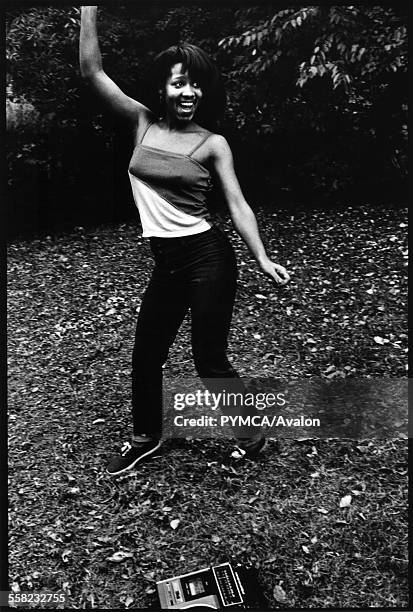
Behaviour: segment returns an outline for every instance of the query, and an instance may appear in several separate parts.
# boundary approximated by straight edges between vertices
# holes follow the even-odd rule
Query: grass
[[[258,569],[263,592],[270,608],[407,607],[407,440],[273,440],[258,462],[231,460],[232,441],[168,440],[158,458],[120,479],[108,479],[103,469],[109,455],[130,432],[129,376],[134,324],[142,290],[150,276],[150,252],[132,223],[12,243],[9,248],[10,578],[13,588],[25,591],[64,591],[67,595],[66,608],[157,608],[155,580],[228,560],[252,564]],[[241,242],[231,233],[240,266],[240,283],[229,354],[242,375],[308,377],[319,375],[397,377],[405,376],[405,210],[361,207],[338,210],[259,213],[260,223],[269,250],[294,273],[288,290],[277,290],[258,273]],[[169,377],[194,376],[186,320],[170,354],[166,370]],[[341,508],[339,500],[351,494],[351,505]],[[117,552],[128,553],[121,561],[115,561]]]

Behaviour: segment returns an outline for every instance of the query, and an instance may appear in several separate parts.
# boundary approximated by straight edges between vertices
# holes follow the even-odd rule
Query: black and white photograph
[[[142,0],[81,5],[31,1],[5,2],[6,162],[4,219],[7,248],[8,577],[0,589],[0,606],[48,609],[257,609],[409,609],[408,500],[408,350],[407,293],[408,2],[319,4]]]

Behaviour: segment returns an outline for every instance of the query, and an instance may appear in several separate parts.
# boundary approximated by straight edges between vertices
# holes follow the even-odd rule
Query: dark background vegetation
[[[155,54],[169,45],[185,40],[200,45],[215,57],[224,74],[228,93],[228,108],[219,128],[231,142],[241,183],[251,202],[273,207],[298,203],[332,208],[338,201],[347,203],[398,202],[405,200],[407,123],[407,3],[382,6],[328,6],[272,5],[257,7],[201,4],[173,7],[156,4],[135,4],[100,8],[99,29],[105,69],[127,93],[145,102],[145,80]],[[128,129],[107,113],[82,82],[78,67],[79,9],[74,7],[50,8],[10,8],[7,14],[7,87],[8,233],[12,236],[83,225],[125,220],[135,215],[126,170],[132,146]]]

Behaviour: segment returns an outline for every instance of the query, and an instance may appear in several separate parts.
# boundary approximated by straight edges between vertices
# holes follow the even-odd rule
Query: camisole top
[[[135,203],[139,211],[144,237],[177,237],[200,233],[209,229],[212,224],[208,220],[210,216],[206,204],[208,191],[211,187],[211,176],[209,170],[192,158],[193,153],[200,147],[212,133],[208,131],[189,154],[185,154],[167,151],[144,145],[143,140],[146,133],[153,122],[150,122],[133,152],[128,171]]]

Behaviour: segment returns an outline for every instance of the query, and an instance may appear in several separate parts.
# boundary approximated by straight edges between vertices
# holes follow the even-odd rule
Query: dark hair
[[[184,43],[179,45],[174,45],[163,51],[156,56],[150,70],[148,80],[149,89],[147,99],[149,108],[158,116],[162,115],[163,107],[159,94],[159,89],[164,89],[166,81],[170,74],[171,68],[174,64],[182,63],[184,71],[188,71],[190,77],[200,83],[203,95],[195,116],[195,121],[207,129],[214,129],[217,119],[224,113],[226,102],[226,97],[221,75],[216,65],[202,49],[189,43]]]

